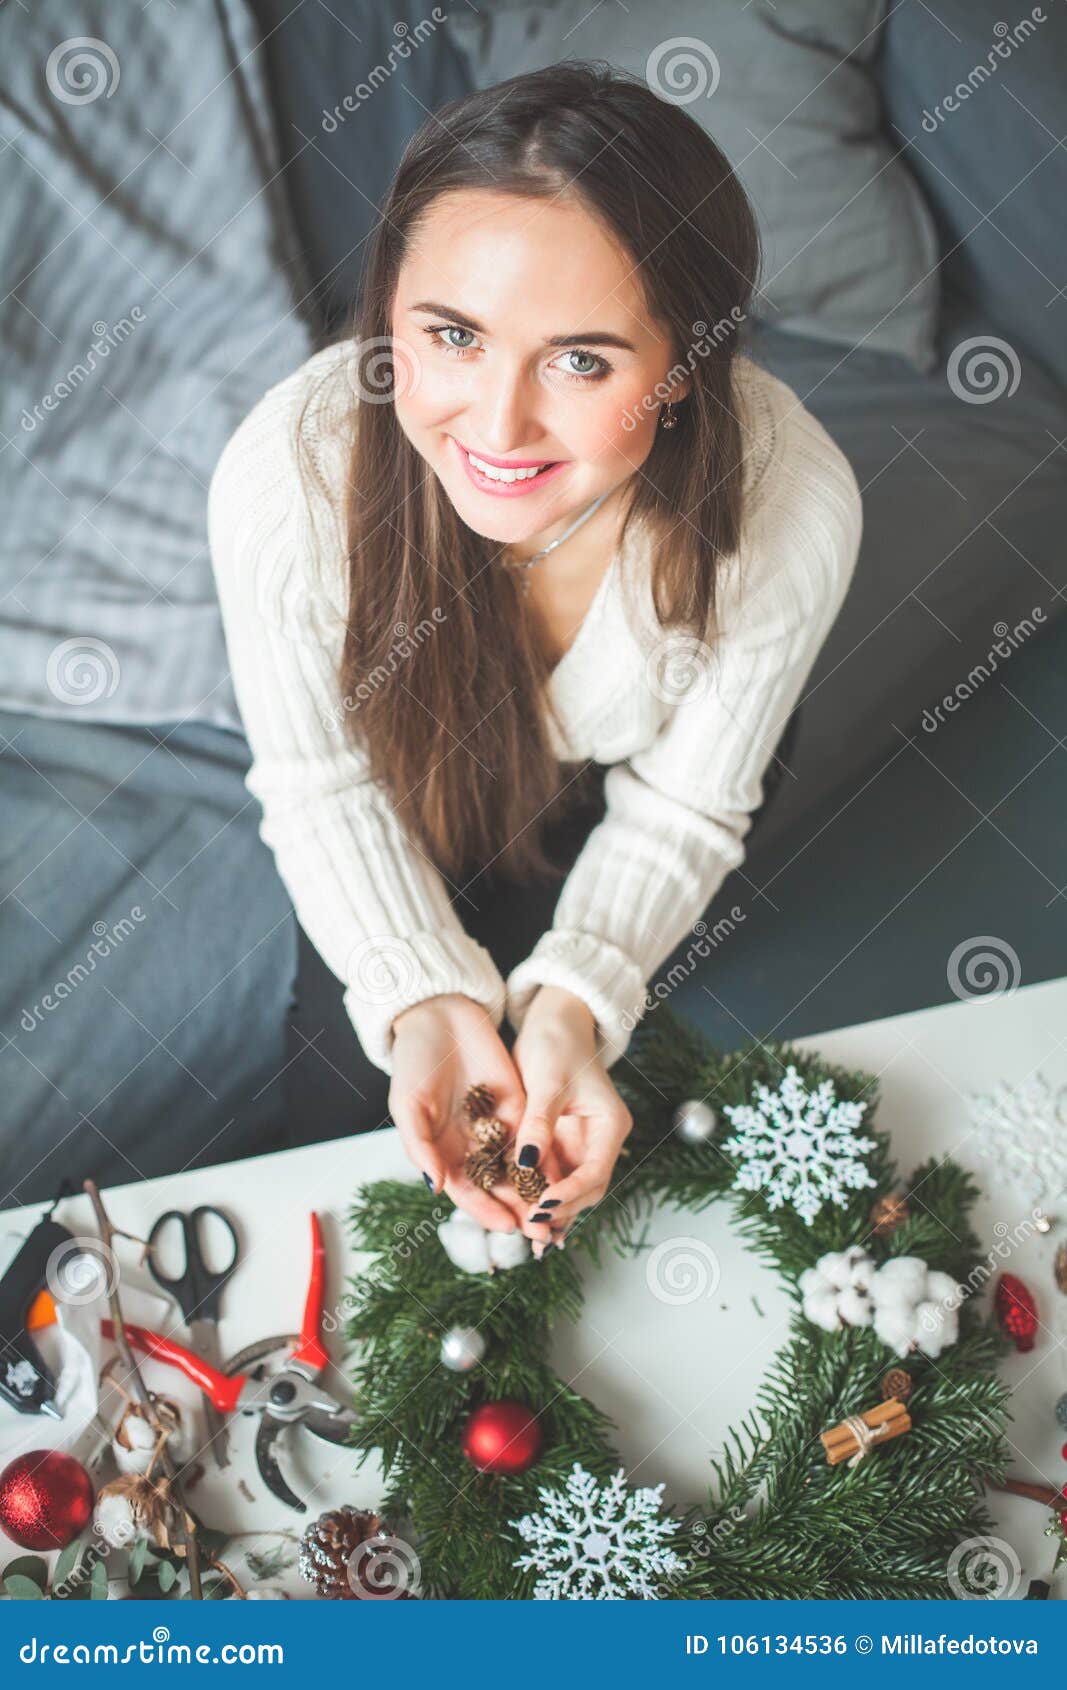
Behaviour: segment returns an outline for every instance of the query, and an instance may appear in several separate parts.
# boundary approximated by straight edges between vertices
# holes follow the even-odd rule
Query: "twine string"
[[[844,1417],[843,1424],[856,1440],[857,1450],[849,1459],[847,1464],[850,1468],[855,1466],[870,1453],[872,1447],[886,1435],[891,1428],[888,1420],[881,1421],[871,1426],[859,1415],[849,1415]]]

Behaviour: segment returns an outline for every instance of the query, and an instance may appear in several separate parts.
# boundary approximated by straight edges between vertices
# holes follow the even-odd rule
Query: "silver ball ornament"
[[[1067,1429],[1067,1391],[1060,1396],[1055,1405],[1055,1416],[1058,1423],[1062,1428]]]
[[[444,1366],[457,1373],[465,1373],[477,1366],[485,1355],[486,1340],[478,1329],[471,1327],[453,1327],[446,1332],[441,1341],[440,1358]]]
[[[718,1117],[715,1110],[701,1100],[690,1100],[682,1103],[674,1113],[673,1124],[676,1133],[686,1144],[698,1144],[706,1142],[714,1135],[718,1125]]]

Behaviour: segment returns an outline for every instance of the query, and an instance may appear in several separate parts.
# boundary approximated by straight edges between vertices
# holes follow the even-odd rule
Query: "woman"
[[[404,155],[373,238],[353,332],[265,395],[227,445],[209,491],[211,542],[235,686],[254,756],[247,782],[304,929],[345,987],[345,1005],[367,1057],[390,1076],[389,1105],[408,1154],[429,1183],[490,1227],[524,1231],[538,1256],[604,1193],[631,1119],[609,1076],[644,1008],[646,984],[739,862],[774,750],[847,589],[861,537],[860,495],[847,461],[794,393],[739,352],[736,335],[755,286],[760,251],[752,211],[724,156],[689,114],[607,66],[566,63],[466,96],[429,118]],[[518,898],[560,872],[544,841],[573,810],[589,766],[604,768],[603,816],[576,852],[549,929],[506,977],[462,923],[471,888],[489,871],[506,876]],[[523,1166],[539,1166],[549,1184],[532,1206],[504,1183],[484,1192],[465,1176],[462,1101],[472,1083],[490,1087]],[[509,1054],[499,1032],[505,1010],[518,1035]]]

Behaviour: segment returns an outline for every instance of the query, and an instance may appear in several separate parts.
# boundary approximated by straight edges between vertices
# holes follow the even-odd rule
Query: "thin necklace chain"
[[[559,537],[544,548],[528,558],[509,563],[508,567],[521,572],[521,587],[524,595],[528,593],[530,576],[528,572],[533,566],[558,548],[599,509],[613,489],[609,489],[589,505],[567,529]]]

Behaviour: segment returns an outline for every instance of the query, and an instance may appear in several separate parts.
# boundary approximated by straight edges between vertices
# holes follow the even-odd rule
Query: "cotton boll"
[[[958,1336],[958,1319],[955,1309],[941,1302],[924,1301],[915,1309],[914,1336],[920,1350],[929,1357],[936,1359],[942,1351],[954,1343]]]
[[[871,1279],[871,1292],[877,1304],[905,1301],[913,1305],[917,1304],[926,1294],[927,1267],[921,1258],[913,1257],[893,1257],[877,1271]]]
[[[872,1258],[863,1253],[853,1262],[849,1278],[849,1287],[859,1290],[869,1291],[874,1277],[878,1270]]]
[[[914,1335],[915,1319],[912,1307],[898,1302],[879,1303],[875,1308],[873,1319],[874,1329],[879,1339],[902,1358],[910,1352]]]
[[[871,1299],[859,1287],[849,1287],[837,1294],[837,1311],[841,1318],[850,1326],[862,1327],[871,1324],[873,1312]]]
[[[841,1323],[838,1314],[837,1298],[839,1294],[831,1287],[821,1289],[813,1289],[803,1298],[803,1314],[811,1321],[830,1333],[839,1330]]]
[[[938,1270],[930,1270],[927,1275],[926,1288],[926,1299],[945,1304],[954,1309],[958,1309],[964,1294],[961,1286],[948,1274]]]
[[[851,1282],[851,1274],[858,1258],[864,1256],[862,1250],[855,1246],[842,1252],[829,1252],[822,1256],[816,1265],[830,1285],[837,1290],[844,1290]]]
[[[477,1220],[458,1208],[437,1229],[437,1235],[451,1262],[462,1271],[470,1273],[485,1273],[491,1271],[492,1263],[490,1257],[486,1231]]]
[[[798,1279],[798,1287],[804,1296],[834,1289],[818,1265],[803,1270]]]
[[[111,1548],[127,1548],[138,1535],[138,1525],[133,1507],[128,1497],[124,1495],[113,1494],[103,1496],[98,1500],[94,1515],[94,1529]]]
[[[520,1265],[528,1259],[531,1253],[531,1243],[518,1229],[511,1233],[492,1231],[488,1234],[487,1247],[492,1265],[501,1269],[510,1269]]]

